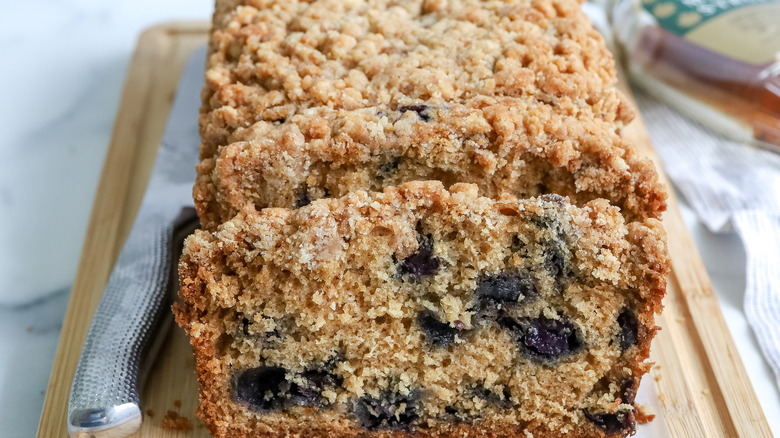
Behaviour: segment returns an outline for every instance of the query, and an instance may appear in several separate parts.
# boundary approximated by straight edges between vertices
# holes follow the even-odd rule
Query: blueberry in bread
[[[665,289],[665,274],[669,268],[663,229],[655,218],[626,222],[618,209],[602,199],[575,206],[557,194],[519,200],[507,194],[496,199],[479,196],[477,185],[457,184],[445,190],[441,182],[413,182],[375,192],[356,191],[339,198],[315,200],[299,209],[269,208],[258,211],[250,204],[214,231],[198,231],[187,240],[180,267],[181,303],[175,305],[176,321],[188,332],[195,353],[201,404],[198,413],[216,437],[462,437],[532,436],[537,437],[625,437],[635,429],[634,394],[649,365],[646,361]]]

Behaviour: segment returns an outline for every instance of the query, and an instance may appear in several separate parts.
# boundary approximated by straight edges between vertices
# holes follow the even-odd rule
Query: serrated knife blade
[[[164,336],[164,330],[172,318],[169,308],[172,290],[176,284],[175,274],[181,242],[197,225],[191,196],[199,150],[197,119],[205,60],[205,47],[192,53],[184,70],[140,210],[109,279],[88,331],[72,383],[68,407],[68,433],[73,438],[112,438],[130,435],[138,430],[142,421],[140,393],[145,375],[144,365],[148,365]]]

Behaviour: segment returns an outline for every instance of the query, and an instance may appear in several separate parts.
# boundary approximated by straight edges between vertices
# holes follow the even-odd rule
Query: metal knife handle
[[[185,209],[174,223],[162,215],[140,213],[114,267],[87,334],[71,388],[68,410],[68,433],[73,438],[110,438],[131,435],[141,426],[142,414],[139,394],[142,383],[142,366],[152,351],[155,338],[161,338],[159,332],[170,300],[166,292],[176,284],[172,271],[176,269],[180,244],[174,236],[176,231],[184,229],[187,235],[197,223],[193,209]]]

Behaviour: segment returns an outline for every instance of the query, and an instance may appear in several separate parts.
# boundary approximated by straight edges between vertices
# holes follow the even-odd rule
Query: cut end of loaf
[[[654,314],[660,310],[667,267],[664,238],[651,219],[626,225],[616,208],[597,200],[579,208],[558,195],[520,201],[509,196],[498,201],[478,196],[476,186],[459,184],[446,191],[439,182],[407,184],[376,194],[357,192],[338,199],[319,200],[297,210],[247,208],[212,234],[201,230],[188,239],[181,264],[182,304],[176,307],[177,321],[191,334],[201,387],[201,415],[216,436],[325,436],[496,436],[528,432],[536,436],[618,437],[633,430],[636,412],[632,401],[639,381],[649,367],[645,362],[655,329]]]

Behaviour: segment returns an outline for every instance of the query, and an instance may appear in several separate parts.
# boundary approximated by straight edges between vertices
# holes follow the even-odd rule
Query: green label
[[[744,7],[774,2],[778,0],[642,0],[643,7],[658,20],[660,26],[677,35],[684,35],[709,20],[727,12]]]

